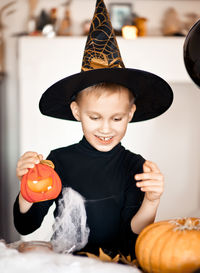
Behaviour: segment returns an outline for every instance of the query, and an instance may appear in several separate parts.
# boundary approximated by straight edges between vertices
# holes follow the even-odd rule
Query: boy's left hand
[[[155,163],[149,161],[145,161],[145,162],[143,165],[143,173],[135,175],[135,179],[140,182],[137,182],[136,184],[141,190],[141,191],[145,192],[145,197],[150,201],[152,201],[159,200],[164,190],[164,177]]]

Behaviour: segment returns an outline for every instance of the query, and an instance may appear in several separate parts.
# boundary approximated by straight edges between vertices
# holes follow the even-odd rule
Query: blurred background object
[[[199,20],[192,26],[185,39],[183,48],[184,62],[187,71],[190,77],[195,84],[196,85],[200,88],[200,20]],[[199,207],[193,211],[192,215],[200,216],[200,209]],[[194,272],[195,273],[199,273],[200,269],[199,269]]]
[[[36,27],[35,32],[31,33],[31,35],[41,35],[43,30],[46,25],[51,25],[52,23],[51,19],[50,14],[49,14],[43,9],[42,9],[39,15],[36,19]]]
[[[53,25],[51,24],[47,24],[43,27],[42,32],[43,36],[50,38],[52,38],[56,36],[56,33]]]
[[[137,13],[133,12],[133,7],[132,3],[111,3],[109,7],[111,20],[114,30],[117,35],[122,35],[125,39],[127,37],[126,34],[134,38],[137,36],[146,36],[147,34],[147,18],[138,15]],[[134,26],[133,28],[129,28],[125,26]],[[134,30],[137,28],[137,31]],[[132,34],[129,33],[132,32]]]
[[[10,9],[16,1],[12,1],[0,8],[0,78],[2,78],[4,73],[5,73],[4,54],[4,40],[3,33],[5,27],[6,29],[6,22],[5,24],[6,18],[6,17],[14,13],[15,10],[12,8]]]
[[[163,26],[162,27],[162,31],[163,35],[168,36],[183,36],[182,32],[181,31],[181,25],[182,27],[181,21],[178,14],[174,8],[171,8],[167,9],[164,15],[163,22],[162,21]]]
[[[186,36],[188,33],[188,32],[194,24],[198,21],[200,17],[197,13],[191,12],[187,13],[186,12],[185,16],[187,19],[187,20],[183,22],[183,32]]]
[[[91,24],[91,20],[85,20],[82,24],[82,35],[83,35],[87,36],[89,33],[90,28]]]
[[[180,18],[179,14],[175,8],[169,7],[165,12],[162,21],[162,25],[161,30],[163,35],[166,36],[186,36],[192,26],[197,22],[200,17],[200,15],[194,12],[188,12],[184,14],[183,18]]]
[[[36,29],[36,25],[35,10],[37,6],[38,2],[38,0],[29,0],[29,8],[28,23],[27,29],[28,33],[29,34],[33,33]]]
[[[109,10],[111,21],[117,35],[122,35],[122,27],[125,25],[135,25],[138,29],[138,36],[156,36],[160,35],[169,36],[185,36],[193,24],[199,19],[198,9],[193,8],[196,5],[200,6],[197,0],[174,0],[173,2],[169,0],[161,0],[155,3],[153,0],[137,0],[133,2],[129,0],[126,2],[118,0],[105,0]],[[90,10],[88,7],[95,4],[96,0],[93,1],[89,0],[82,1],[78,0],[69,0],[65,1],[61,0],[48,2],[47,0],[30,0],[26,3],[28,4],[27,24],[22,32],[17,35],[42,35],[43,27],[48,24],[52,24],[56,36],[87,35],[87,31],[90,20],[93,15],[92,8]],[[80,10],[84,11],[81,14],[75,15]],[[191,3],[189,8],[189,2]]]
[[[184,44],[184,61],[187,71],[194,83],[198,85],[199,88],[200,86],[200,19],[191,29],[187,35]]]
[[[147,36],[147,18],[142,17],[139,17],[135,18],[135,24],[138,30],[138,36]]]
[[[62,19],[61,20],[60,24],[58,28],[58,35],[63,36],[67,36],[72,35],[71,30],[71,15],[70,6],[72,2],[72,0],[69,0],[63,4],[65,8],[64,15]]]
[[[122,28],[122,37],[126,39],[133,39],[137,38],[138,34],[138,28],[136,26],[130,25],[124,25]]]
[[[15,5],[16,1],[9,1],[3,4],[0,8],[0,240],[3,234],[4,238],[8,238],[9,228],[8,218],[6,213],[9,213],[7,202],[7,199],[5,195],[5,189],[9,186],[2,182],[4,177],[5,171],[5,166],[6,158],[4,157],[5,153],[5,144],[4,139],[5,141],[5,135],[3,123],[5,122],[5,89],[6,87],[5,82],[8,77],[6,67],[6,62],[5,58],[6,52],[5,39],[4,35],[8,27],[8,19],[15,11]]]
[[[57,8],[53,7],[55,8],[51,8],[50,11],[50,21],[54,28],[56,28],[57,18]]]
[[[109,7],[109,10],[111,22],[117,36],[122,34],[122,28],[124,25],[131,24],[132,22],[132,4],[130,3],[124,3],[121,2],[117,3],[111,3]]]

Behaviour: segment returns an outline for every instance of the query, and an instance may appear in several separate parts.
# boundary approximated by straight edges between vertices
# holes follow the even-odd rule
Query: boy
[[[167,83],[157,76],[147,72],[131,69],[125,69],[120,55],[103,0],[97,0],[96,10],[86,46],[81,73],[63,79],[52,86],[43,94],[40,103],[40,109],[43,114],[63,119],[76,120],[81,122],[84,137],[79,143],[52,151],[48,157],[55,164],[55,168],[61,179],[63,188],[70,187],[80,193],[86,200],[85,206],[90,233],[88,243],[83,250],[97,254],[99,247],[113,253],[120,252],[125,255],[130,254],[134,257],[134,244],[137,236],[144,227],[154,221],[164,185],[164,179],[158,167],[153,163],[125,149],[120,143],[125,133],[129,122],[145,120],[158,116],[168,109],[172,102],[172,92]],[[29,203],[19,194],[14,207],[15,226],[21,234],[27,234],[34,231],[41,225],[42,221],[53,201],[47,201],[33,204]],[[17,168],[17,175],[20,181],[25,173],[42,159],[42,155],[32,152],[27,152],[20,158]],[[101,25],[97,19],[99,14],[104,14],[104,19]],[[58,202],[61,196],[56,199],[56,209],[53,215],[58,216]],[[108,45],[109,51],[104,50]]]

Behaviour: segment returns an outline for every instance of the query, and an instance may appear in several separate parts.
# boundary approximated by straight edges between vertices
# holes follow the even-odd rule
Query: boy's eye
[[[121,116],[120,118],[115,118],[112,120],[117,121],[121,121],[122,120]]]
[[[93,120],[98,120],[100,118],[95,116],[90,116],[90,119]]]

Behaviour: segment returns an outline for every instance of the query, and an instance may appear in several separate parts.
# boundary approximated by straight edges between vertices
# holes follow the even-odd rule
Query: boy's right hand
[[[20,181],[21,181],[22,177],[27,173],[29,169],[34,168],[35,164],[41,163],[40,162],[42,159],[43,161],[43,155],[39,154],[35,152],[25,152],[20,158],[17,164],[16,173],[17,176]]]

